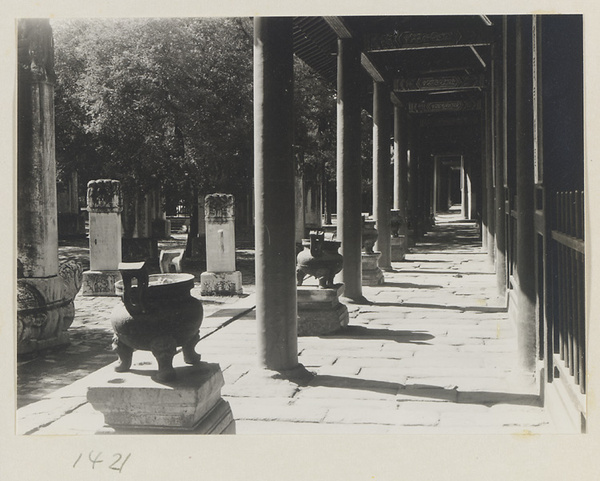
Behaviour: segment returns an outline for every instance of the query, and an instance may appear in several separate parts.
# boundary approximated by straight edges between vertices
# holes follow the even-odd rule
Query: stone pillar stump
[[[122,197],[120,182],[115,180],[102,179],[88,182],[87,198],[89,219],[90,270],[83,273],[83,283],[82,294],[86,296],[115,296],[115,283],[121,279],[118,266],[122,259],[122,229],[121,225]]]
[[[242,281],[241,272],[235,270],[235,251],[234,196],[229,194],[212,194],[205,197],[206,244],[207,271],[201,274],[201,295],[238,295],[242,293]]]
[[[54,53],[51,27],[47,19],[19,19],[18,24],[18,78],[17,159],[18,163],[17,218],[17,355],[30,355],[42,350],[69,344],[68,328],[74,319],[74,307],[73,300],[81,285],[81,267],[72,261],[59,266],[58,254],[57,203],[55,154],[54,85]]]

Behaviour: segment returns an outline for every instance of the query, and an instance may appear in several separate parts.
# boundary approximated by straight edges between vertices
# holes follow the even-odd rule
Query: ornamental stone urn
[[[343,256],[337,252],[342,243],[331,239],[325,239],[325,233],[322,231],[311,231],[309,239],[303,239],[302,243],[304,250],[297,255],[297,285],[301,286],[306,275],[312,276],[318,279],[320,288],[330,288],[334,287],[333,279],[336,274],[342,270],[343,264]]]
[[[118,372],[128,371],[131,366],[133,350],[151,351],[158,363],[157,381],[164,382],[175,381],[176,375],[172,363],[177,347],[182,347],[184,361],[188,364],[198,364],[201,356],[195,352],[195,346],[199,340],[199,330],[203,316],[202,302],[189,293],[194,284],[194,275],[184,273],[170,273],[149,275],[144,262],[137,263],[119,263],[119,270],[123,280],[116,283],[116,291],[122,298],[122,304],[116,306],[111,315],[111,321],[114,332],[113,347],[119,358],[119,364],[114,368]],[[134,286],[133,279],[137,281]]]
[[[365,253],[370,254],[374,253],[373,249],[374,245],[377,240],[378,236],[378,232],[375,227],[376,221],[374,220],[370,220],[363,216],[362,241],[362,246]]]

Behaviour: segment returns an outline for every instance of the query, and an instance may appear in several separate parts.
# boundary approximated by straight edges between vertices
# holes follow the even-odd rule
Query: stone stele
[[[83,273],[83,283],[82,294],[86,296],[115,296],[115,283],[122,278],[117,268],[122,257],[122,229],[121,225],[122,197],[120,181],[105,179],[101,179],[88,182],[87,198],[89,217],[90,270]]]
[[[205,197],[206,258],[207,262],[207,271],[201,274],[201,295],[238,295],[242,293],[242,280],[241,273],[235,269],[235,236],[234,197],[229,194],[212,194]]]

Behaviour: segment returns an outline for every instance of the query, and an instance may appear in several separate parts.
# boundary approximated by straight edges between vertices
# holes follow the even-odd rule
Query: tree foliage
[[[296,57],[294,67],[294,75],[295,89],[294,93],[295,133],[294,144],[301,150],[304,163],[304,169],[325,174],[325,180],[333,180],[335,176],[336,148],[336,94],[334,86],[330,85],[304,63]]]
[[[192,189],[204,194],[218,189],[235,193],[249,186],[252,168],[252,39],[240,19],[170,19],[73,20],[54,22],[57,82],[56,95],[56,135],[59,172],[79,171],[82,180],[101,177],[118,178],[126,188],[136,186],[144,190],[160,186],[168,196],[190,200]]]
[[[126,192],[134,188],[144,191],[160,187],[168,200],[193,203],[196,194],[224,191],[237,194],[251,191],[253,161],[252,76],[253,53],[252,22],[237,18],[187,18],[183,19],[126,19],[62,20],[53,22],[57,80],[55,100],[57,160],[59,176],[77,170],[83,187],[89,179],[108,177],[122,180]],[[294,68],[295,145],[306,175],[331,182],[335,180],[336,146],[336,87],[329,84],[300,60],[295,59]]]

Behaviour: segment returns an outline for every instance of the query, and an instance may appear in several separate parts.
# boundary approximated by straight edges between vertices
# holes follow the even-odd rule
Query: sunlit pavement
[[[457,214],[438,215],[436,228],[408,254],[405,261],[393,263],[393,272],[385,272],[385,285],[362,288],[368,304],[349,306],[350,326],[332,335],[298,338],[299,361],[305,369],[303,376],[287,378],[261,370],[257,365],[257,331],[252,295],[209,312],[203,325],[203,338],[197,347],[203,361],[220,363],[225,379],[222,395],[231,405],[238,434],[453,433],[554,433],[553,426],[541,405],[534,381],[516,368],[516,333],[509,322],[503,299],[496,298],[495,277],[479,242],[475,224],[461,220]],[[40,372],[36,382],[47,385],[48,390],[39,402],[31,403],[18,411],[19,432],[34,434],[90,434],[102,426],[102,415],[94,411],[85,399],[86,377],[58,390],[52,389],[52,377]],[[103,330],[111,336],[106,314],[118,299],[94,298],[76,306],[80,310],[88,310],[89,321],[74,328]],[[88,337],[87,333],[76,346],[84,360]],[[231,316],[242,315],[231,323]]]

